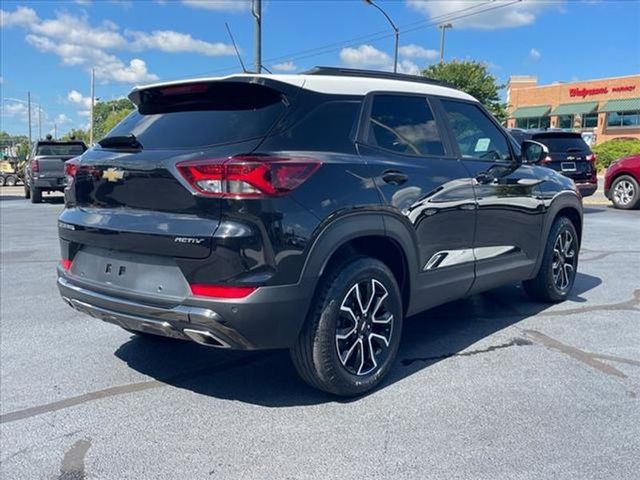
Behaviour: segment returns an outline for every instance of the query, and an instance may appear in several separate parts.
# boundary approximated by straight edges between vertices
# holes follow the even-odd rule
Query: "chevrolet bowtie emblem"
[[[107,180],[109,182],[116,182],[123,179],[125,175],[125,171],[114,168],[109,168],[105,170],[104,169],[102,176],[102,178]]]

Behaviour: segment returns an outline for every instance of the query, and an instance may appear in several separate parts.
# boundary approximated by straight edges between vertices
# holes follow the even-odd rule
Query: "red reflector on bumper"
[[[197,284],[192,284],[190,287],[193,295],[229,299],[238,299],[247,297],[257,289],[257,287],[239,287]]]
[[[63,269],[67,271],[69,271],[72,265],[72,261],[67,259],[62,259],[60,263]]]

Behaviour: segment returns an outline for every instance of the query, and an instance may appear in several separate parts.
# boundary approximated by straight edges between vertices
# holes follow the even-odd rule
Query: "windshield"
[[[547,137],[541,136],[543,137],[535,137],[535,140],[547,146],[550,152],[589,151],[589,147],[580,136],[567,136]]]
[[[37,146],[36,153],[37,156],[77,156],[82,154],[87,148],[82,144],[41,144]]]
[[[163,87],[142,91],[138,111],[133,112],[108,133],[107,137],[127,137],[132,135],[146,149],[154,149],[193,148],[224,144],[235,143],[266,135],[286,109],[282,94],[274,89],[257,84],[234,82],[219,82]]]

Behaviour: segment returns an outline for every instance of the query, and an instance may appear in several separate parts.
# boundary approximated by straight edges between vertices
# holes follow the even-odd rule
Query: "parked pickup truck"
[[[81,141],[54,141],[49,136],[46,140],[36,142],[29,156],[24,169],[24,192],[25,198],[30,199],[32,203],[40,203],[44,192],[64,191],[66,184],[64,165],[67,160],[81,155],[87,150],[87,146]]]

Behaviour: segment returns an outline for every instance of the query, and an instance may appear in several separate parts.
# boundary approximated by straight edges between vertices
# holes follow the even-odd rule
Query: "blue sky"
[[[89,71],[93,65],[97,70],[96,96],[104,100],[125,96],[133,85],[159,80],[232,73],[239,69],[224,26],[228,21],[247,65],[253,65],[253,21],[248,0],[114,0],[24,1],[2,0],[0,85],[2,96],[1,129],[14,134],[27,134],[26,91],[31,91],[33,102],[41,105],[43,135],[58,125],[58,134],[88,124]],[[493,0],[377,0],[401,29],[401,70],[412,73],[438,60],[439,31],[435,25],[446,20],[454,25],[447,32],[445,58],[474,59],[486,62],[503,83],[511,75],[537,75],[541,83],[582,80],[640,73],[640,2],[635,0],[551,0]],[[340,65],[360,68],[391,69],[393,41],[389,25],[379,11],[360,0],[263,0],[263,63],[275,73],[297,72],[318,65]],[[37,110],[34,106],[33,119],[37,135]]]

